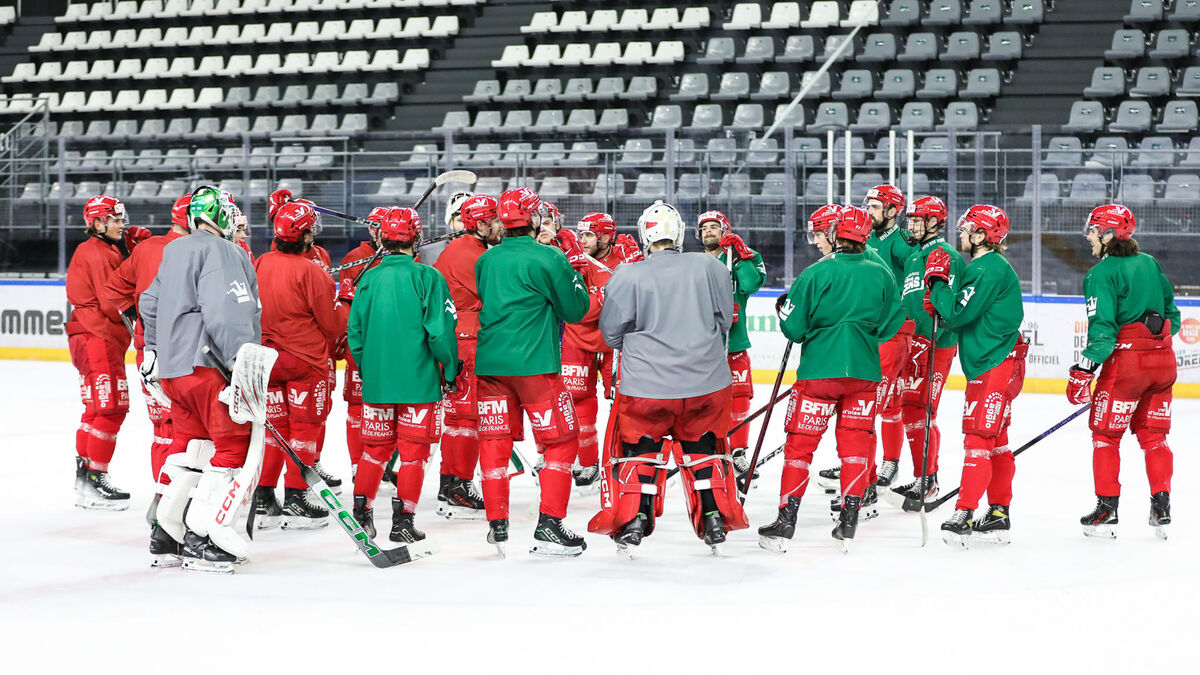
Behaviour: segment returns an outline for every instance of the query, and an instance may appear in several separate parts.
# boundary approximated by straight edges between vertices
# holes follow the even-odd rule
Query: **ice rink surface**
[[[1122,444],[1124,492],[1116,541],[1086,540],[1077,519],[1093,507],[1090,436],[1083,416],[1019,457],[1014,489],[1012,545],[956,551],[942,543],[937,528],[952,512],[953,501],[929,515],[931,542],[922,550],[918,517],[880,502],[881,517],[861,524],[849,554],[841,554],[830,536],[829,497],[814,483],[807,492],[790,552],[782,556],[759,549],[755,528],[774,519],[781,457],[769,463],[747,503],[752,529],[732,533],[723,558],[714,558],[689,529],[678,484],[672,487],[664,516],[633,562],[620,559],[608,538],[588,534],[588,551],[578,560],[536,560],[526,553],[534,525],[535,484],[528,475],[514,478],[510,555],[501,561],[485,541],[485,522],[447,522],[436,515],[437,455],[430,466],[417,522],[443,549],[433,558],[387,570],[373,569],[335,525],[311,532],[270,531],[257,534],[248,564],[229,577],[149,568],[144,513],[153,493],[148,458],[151,429],[137,389],[111,467],[113,482],[134,494],[129,511],[87,512],[73,507],[74,436],[80,411],[75,370],[67,363],[2,361],[0,460],[8,496],[0,518],[0,634],[5,672],[232,672],[289,667],[441,672],[705,672],[735,668],[748,672],[1049,672],[1192,673],[1186,642],[1200,626],[1200,549],[1195,518],[1200,401],[1177,399],[1170,441],[1176,456],[1171,537],[1160,542],[1146,523],[1150,500],[1140,450],[1131,436]],[[1073,410],[1062,396],[1025,394],[1016,401],[1011,441],[1015,449]],[[957,486],[961,462],[961,391],[947,391],[942,404],[942,490]],[[340,390],[324,449],[324,466],[346,481],[343,500],[351,500]],[[598,507],[598,496],[573,496],[567,524],[580,533]],[[390,488],[383,487],[375,510],[383,544],[390,521]],[[782,443],[782,405],[767,436],[764,452]],[[834,465],[831,437],[819,449],[813,470]]]

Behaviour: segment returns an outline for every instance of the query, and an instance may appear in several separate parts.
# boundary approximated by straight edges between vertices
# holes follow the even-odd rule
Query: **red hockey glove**
[[[1092,399],[1091,390],[1091,384],[1095,377],[1094,369],[1096,364],[1092,364],[1092,370],[1088,370],[1086,365],[1076,364],[1069,371],[1066,393],[1068,399],[1072,404],[1079,405],[1090,403]]]
[[[732,248],[740,260],[747,260],[754,258],[754,253],[746,245],[739,235],[731,233],[726,233],[720,238],[719,245],[723,248]]]
[[[931,287],[935,281],[940,281],[948,283],[950,274],[951,260],[949,253],[940,248],[934,248],[930,253],[927,259],[924,278],[924,283],[927,288]]]
[[[339,284],[339,289],[337,297],[338,301],[348,304],[352,303],[355,294],[353,286],[349,283]]]
[[[927,376],[927,352],[934,346],[929,338],[919,335],[914,335],[911,344],[910,355],[913,365],[913,373],[915,378],[922,379]]]
[[[280,189],[273,192],[269,197],[269,206],[268,215],[269,219],[273,221],[276,211],[285,204],[293,201],[293,194],[288,190],[284,189]]]
[[[923,299],[923,309],[929,314],[931,318],[935,318],[937,315],[937,311],[930,301],[930,288],[927,287]]]
[[[740,317],[740,311],[741,307],[740,304],[735,302],[734,305],[734,310],[732,322],[737,323]]]
[[[587,267],[587,258],[574,232],[565,228],[559,230],[555,236],[555,244],[566,254],[569,264],[576,269],[583,269]]]
[[[136,245],[152,236],[152,233],[146,228],[138,226],[127,226],[123,232],[127,250],[132,253]]]
[[[637,262],[644,259],[642,252],[634,239],[629,234],[619,234],[615,240],[613,246],[618,252],[624,262]]]
[[[777,297],[775,304],[775,309],[776,313],[781,319],[783,318],[781,312],[788,300],[788,293],[786,292]]]

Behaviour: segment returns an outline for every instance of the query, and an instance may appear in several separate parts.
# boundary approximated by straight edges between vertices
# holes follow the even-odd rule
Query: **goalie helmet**
[[[614,218],[610,215],[606,213],[589,213],[582,218],[577,225],[577,232],[581,233],[586,232],[594,233],[597,237],[607,235],[611,237],[616,237],[616,227]]]
[[[970,207],[960,218],[957,223],[957,231],[971,233],[983,229],[987,243],[1001,244],[1008,234],[1010,225],[1008,216],[1003,210],[993,205],[978,204]]]
[[[187,193],[178,198],[172,207],[171,212],[171,217],[172,225],[187,229],[188,227],[188,207],[193,194]]]
[[[1093,209],[1088,217],[1085,232],[1093,228],[1097,229],[1098,236],[1102,239],[1107,232],[1113,232],[1116,239],[1123,240],[1131,240],[1136,228],[1136,220],[1131,210],[1123,205],[1117,204],[1107,204]]]
[[[873,226],[871,218],[865,209],[854,206],[846,206],[841,209],[835,229],[837,238],[858,243],[865,243],[872,232]]]
[[[940,198],[933,196],[926,196],[915,200],[908,212],[909,217],[933,218],[940,227],[948,217],[948,210],[945,204]]]
[[[716,210],[712,210],[702,213],[697,219],[697,223],[695,233],[697,240],[701,239],[701,227],[705,222],[714,221],[719,223],[723,234],[731,231],[732,227],[729,219],[723,212]]]
[[[193,232],[200,225],[205,224],[216,229],[228,240],[232,240],[236,227],[234,220],[233,204],[223,192],[214,186],[200,186],[194,193],[188,207],[188,212]]]
[[[821,207],[812,213],[808,220],[808,224],[807,239],[809,244],[815,244],[815,234],[818,232],[826,233],[827,238],[836,226],[840,218],[842,207],[832,204],[828,204]]]
[[[562,215],[558,207],[551,202],[542,200],[539,212],[541,216],[543,225],[550,225],[554,231],[561,229],[562,223]]]
[[[461,218],[465,229],[471,232],[477,232],[478,226],[498,217],[498,208],[497,201],[489,195],[477,194],[472,196],[463,203],[461,209]]]
[[[461,208],[465,202],[472,197],[472,192],[460,191],[452,194],[448,199],[444,216],[445,224],[449,226],[455,216],[461,216]]]
[[[316,213],[309,205],[299,201],[293,201],[279,207],[276,211],[272,222],[275,238],[281,241],[290,242],[299,242],[305,232],[309,232],[313,230],[316,224]]]
[[[524,187],[505,191],[498,202],[498,215],[503,226],[507,229],[526,227],[539,228],[541,223],[540,206],[541,202],[536,192],[529,188]]]
[[[392,207],[385,218],[381,231],[381,238],[386,241],[403,242],[415,242],[420,239],[422,224],[419,216],[415,210],[407,207]]]
[[[863,202],[863,206],[867,206],[872,199],[880,202],[885,206],[892,206],[896,208],[896,218],[900,218],[904,211],[906,203],[905,197],[902,191],[893,185],[885,184],[878,185],[868,190]]]
[[[83,215],[85,222],[85,228],[90,228],[96,219],[106,219],[110,217],[123,218],[127,215],[123,203],[113,195],[98,195],[88,199],[83,208]]]
[[[646,208],[639,218],[638,223],[639,237],[644,248],[648,248],[654,243],[669,239],[677,250],[682,246],[684,234],[684,224],[679,212],[672,206],[657,199],[653,204]]]

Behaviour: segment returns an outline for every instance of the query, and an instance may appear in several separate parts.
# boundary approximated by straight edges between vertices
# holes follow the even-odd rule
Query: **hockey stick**
[[[417,251],[426,246],[455,239],[470,233],[465,229],[437,236],[428,240],[422,240],[414,247]],[[343,270],[358,267],[367,264],[370,259],[369,257],[340,265],[331,267],[327,271],[336,277],[336,274]],[[388,255],[386,252],[380,257],[385,257]]]
[[[1034,438],[1024,444],[1013,452],[1014,458],[1023,452],[1047,437],[1076,418],[1090,409],[1090,405],[1084,405]],[[961,487],[958,487],[941,497],[928,503],[926,507],[930,511],[934,510],[960,493]]]
[[[929,450],[932,436],[930,427],[932,419],[932,410],[934,403],[934,386],[933,377],[935,366],[936,345],[938,334],[938,325],[939,317],[935,311],[932,315],[931,341],[927,363],[926,383],[927,389],[923,448],[922,453],[922,469],[919,484],[921,502],[919,510],[921,529],[921,547],[926,546],[928,538],[928,525],[926,509],[926,496]]]
[[[354,541],[356,546],[370,561],[376,568],[387,568],[410,562],[428,555],[419,554],[415,555],[405,545],[389,550],[380,549],[337,498],[332,491],[316,471],[302,461],[270,421],[265,421],[263,425],[300,471],[303,479],[308,485],[308,489],[327,505],[345,531]],[[205,345],[202,350],[228,383],[231,381],[231,372]]]
[[[745,484],[739,487],[739,502],[744,504],[753,478],[754,470],[757,466],[761,449],[774,407],[770,406],[765,413],[765,417],[758,436],[750,463],[752,469],[745,475]],[[786,371],[791,350],[794,343],[789,340],[784,352],[783,356],[771,394],[771,401],[775,400],[779,393],[784,373]]]

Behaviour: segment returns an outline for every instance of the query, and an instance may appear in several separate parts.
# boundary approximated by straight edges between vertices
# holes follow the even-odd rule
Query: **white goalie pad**
[[[264,453],[265,425],[255,422],[253,426],[246,461],[242,468],[226,468],[210,467],[206,468],[191,495],[191,504],[186,513],[186,526],[197,534],[210,537],[214,544],[237,557],[247,557],[249,542],[239,534],[246,530],[245,523],[253,506],[253,492],[259,480]]]
[[[262,423],[266,422],[267,400],[267,390],[272,367],[279,354],[274,349],[253,343],[246,343],[239,348],[231,376],[230,385],[220,393],[219,399],[229,406],[230,416],[236,423],[255,422]]]
[[[201,477],[200,469],[214,456],[215,448],[211,440],[194,439],[189,442],[185,452],[172,454],[165,459],[161,470],[169,479],[169,484],[164,486],[154,517],[167,533],[178,542],[182,544],[185,532],[184,514],[191,492]]]

